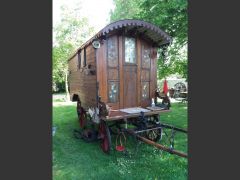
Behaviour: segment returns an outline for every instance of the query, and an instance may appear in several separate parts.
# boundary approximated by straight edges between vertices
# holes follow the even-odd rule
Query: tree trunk
[[[68,89],[68,72],[66,69],[65,74],[65,82],[66,96],[66,101],[69,102],[70,100],[70,95]]]

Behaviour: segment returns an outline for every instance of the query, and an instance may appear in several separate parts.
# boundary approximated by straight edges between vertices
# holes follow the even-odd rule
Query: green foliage
[[[188,164],[187,159],[161,151],[149,145],[143,143],[139,144],[138,153],[133,156],[125,156],[119,152],[113,151],[111,155],[107,155],[101,151],[99,141],[91,143],[87,143],[82,140],[75,139],[73,135],[73,129],[78,129],[79,125],[76,112],[76,105],[53,105],[53,126],[57,127],[56,133],[53,139],[53,180],[78,179],[133,179],[150,179],[183,180],[187,179],[188,169]],[[161,116],[161,121],[165,123],[174,125],[181,128],[187,128],[187,108],[186,104],[172,103],[172,112],[163,114]],[[176,149],[186,152],[187,150],[187,136],[181,133],[176,133],[175,145]],[[131,140],[131,136],[127,136],[127,143]],[[114,139],[112,139],[113,145],[115,145]],[[130,152],[133,151],[127,147]],[[164,135],[163,138],[167,138]]]
[[[53,86],[53,91],[65,91],[65,76],[67,72],[68,67],[67,66],[67,61],[68,59],[80,45],[84,43],[94,32],[94,29],[88,25],[88,20],[86,17],[82,17],[79,13],[79,9],[77,10],[71,10],[66,7],[67,6],[62,6],[61,10],[62,14],[61,17],[61,22],[56,25],[53,29],[53,34],[54,38],[53,43],[52,57],[53,69],[53,80],[52,78]]]
[[[113,0],[114,5],[115,3],[115,7],[114,11],[111,10],[110,14],[110,18],[111,22],[113,22],[122,19],[130,19],[137,18],[137,16],[139,13],[140,12],[139,3],[143,1],[144,0]]]
[[[52,74],[53,87],[57,87],[58,91],[65,91],[65,74],[67,70],[67,65],[66,61],[68,57],[72,51],[73,50],[73,46],[71,44],[65,43],[61,43],[63,44],[53,47],[52,54],[53,67],[52,71],[53,75]],[[56,92],[56,89],[52,89],[55,90]]]
[[[160,57],[161,62],[158,63],[158,78],[162,79],[172,74],[180,74],[182,77],[187,78],[187,45],[188,39],[187,33],[188,29],[187,14],[187,0],[113,0],[116,6],[115,10],[111,12],[111,20],[114,21],[126,18],[133,19],[139,19],[155,24],[169,34],[173,38],[173,42],[168,49],[168,56],[166,61],[162,62],[163,58]]]
[[[140,7],[141,11],[140,10],[139,16],[140,18],[150,22],[160,27],[164,30],[171,36],[173,37],[177,44],[184,45],[187,41],[187,30],[188,26],[187,19],[187,0],[145,0],[141,3]]]

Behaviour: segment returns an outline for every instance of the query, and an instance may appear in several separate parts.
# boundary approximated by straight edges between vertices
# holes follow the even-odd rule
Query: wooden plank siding
[[[69,62],[68,64],[69,68],[69,72],[70,71],[72,72],[70,73],[75,72],[78,70],[78,58],[76,54]]]
[[[109,101],[108,100],[107,93],[107,72],[106,55],[106,40],[101,46],[100,48],[95,51],[97,51],[96,54],[97,58],[96,56],[97,73],[97,80],[99,83],[99,96],[100,96],[102,101],[105,102]]]
[[[81,102],[82,108],[83,106],[86,110],[90,107],[96,107],[97,105],[97,77],[96,73],[94,74],[87,74],[86,71],[87,66],[90,65],[91,65],[91,69],[95,69],[96,70],[95,50],[92,46],[91,43],[89,46],[85,47],[86,49],[86,65],[84,68],[84,50],[81,51],[81,66],[79,70],[78,65],[78,54],[77,54],[68,62],[70,74],[69,75],[69,81],[70,95],[72,100],[73,95],[76,94],[79,96]]]

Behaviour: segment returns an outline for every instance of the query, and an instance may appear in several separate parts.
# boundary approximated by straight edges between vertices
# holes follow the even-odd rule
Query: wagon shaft
[[[188,133],[188,131],[184,129],[178,128],[171,125],[165,124],[161,124],[161,128],[162,127],[166,128],[171,129],[185,133]]]
[[[143,137],[135,133],[134,131],[130,130],[126,130],[129,134],[135,136],[140,140],[146,143],[154,146],[159,149],[163,150],[172,154],[175,154],[182,157],[187,158],[188,156],[187,154],[176,150],[173,150],[162,145],[150,140]]]
[[[154,130],[162,128],[172,129],[173,130],[185,133],[189,132],[188,131],[184,129],[179,128],[166,124],[161,123],[159,126],[160,127],[148,128],[143,130],[137,131],[135,131],[135,133],[139,133],[146,132],[150,130]]]

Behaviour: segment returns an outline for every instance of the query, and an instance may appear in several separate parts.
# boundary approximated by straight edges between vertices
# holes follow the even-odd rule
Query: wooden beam
[[[173,154],[177,155],[181,157],[187,158],[188,156],[188,155],[182,152],[175,150],[173,150],[167,147],[162,145],[150,140],[138,135],[132,131],[130,130],[126,130],[128,133],[132,135],[137,137],[140,140],[148,144],[155,146],[157,148],[170,153]]]

